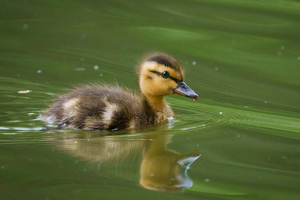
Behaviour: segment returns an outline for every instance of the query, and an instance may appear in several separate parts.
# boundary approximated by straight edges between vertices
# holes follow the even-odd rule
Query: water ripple
[[[194,129],[213,128],[221,125],[223,126],[227,125],[236,126],[249,127],[247,128],[255,127],[264,128],[283,131],[281,133],[277,133],[279,136],[291,138],[300,139],[299,133],[300,131],[300,119],[295,117],[290,117],[278,115],[270,113],[262,113],[264,112],[246,110],[242,108],[241,109],[230,107],[231,106],[225,107],[205,104],[197,103],[187,103],[182,101],[184,100],[171,99],[170,101],[174,104],[173,108],[179,109],[186,112],[182,114],[178,114],[178,119],[180,120],[180,124],[176,128],[181,130],[186,131]],[[273,132],[270,134],[274,134]]]

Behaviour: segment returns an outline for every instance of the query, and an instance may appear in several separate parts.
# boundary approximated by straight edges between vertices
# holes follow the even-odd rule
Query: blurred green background
[[[300,173],[300,29],[300,2],[289,0],[271,0],[254,1],[220,0],[108,1],[72,1],[64,0],[22,1],[0,1],[0,187],[1,199],[154,199],[300,199]],[[105,133],[71,130],[53,131],[43,130],[44,123],[37,119],[40,113],[48,107],[55,96],[78,84],[95,82],[118,83],[138,91],[135,68],[141,56],[151,51],[163,51],[171,54],[181,62],[184,67],[186,76],[185,82],[200,95],[200,101],[194,102],[179,96],[167,97],[176,115],[175,120],[162,127],[151,127],[131,133],[122,131],[112,137]],[[170,139],[166,144],[168,150],[186,154],[198,149],[202,155],[191,166],[188,172],[194,183],[192,187],[181,193],[151,191],[139,186],[140,166],[145,146],[160,139],[159,135],[167,135]],[[118,155],[129,146],[131,154],[125,158],[104,159],[103,154],[111,143],[115,145],[109,149]],[[17,92],[30,90],[24,94]],[[91,151],[97,152],[91,156]]]

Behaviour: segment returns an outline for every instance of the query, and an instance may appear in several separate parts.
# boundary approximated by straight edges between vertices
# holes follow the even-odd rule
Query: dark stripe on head
[[[169,78],[171,79],[177,83],[181,82],[183,80],[178,80],[178,79],[170,76]],[[158,76],[162,76],[162,73],[161,73],[157,71],[151,70],[149,71],[158,75]],[[149,77],[149,76],[148,75],[148,77]]]
[[[161,76],[161,73],[157,71],[153,70],[150,70],[150,72],[157,74],[159,76]]]
[[[171,79],[177,83],[182,82],[176,78],[170,77]]]
[[[172,60],[168,57],[164,55],[153,55],[155,56],[151,56],[148,60],[149,61],[153,61],[166,66],[167,67],[177,70],[178,70],[178,67],[176,67],[174,61]]]

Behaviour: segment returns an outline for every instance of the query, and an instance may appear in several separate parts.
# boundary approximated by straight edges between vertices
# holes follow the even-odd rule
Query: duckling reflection
[[[187,175],[187,171],[189,167],[196,159],[200,157],[200,152],[196,150],[189,154],[181,154],[166,148],[168,141],[164,138],[160,138],[150,143],[148,150],[143,157],[140,170],[140,183],[142,187],[152,190],[166,191],[165,190],[179,191],[179,192],[186,188],[190,188],[193,184],[191,178]]]
[[[121,161],[127,160],[141,152],[142,154],[142,159],[140,167],[140,177],[139,182],[141,186],[147,189],[161,191],[170,191],[181,192],[186,188],[190,188],[193,184],[192,179],[188,176],[187,171],[189,167],[196,159],[200,157],[200,152],[196,150],[189,154],[181,154],[172,150],[167,149],[167,145],[170,141],[172,136],[167,134],[152,135],[143,134],[143,136],[139,136],[124,137],[109,136],[105,137],[91,138],[90,142],[76,138],[66,138],[63,140],[56,140],[60,149],[67,152],[72,155],[92,162],[105,163],[103,162],[114,161],[117,163],[123,163]]]

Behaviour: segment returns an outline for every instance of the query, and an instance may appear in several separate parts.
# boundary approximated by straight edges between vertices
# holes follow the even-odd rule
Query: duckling
[[[89,130],[98,129],[103,131],[126,129],[132,129],[160,123],[175,115],[167,102],[163,99],[165,95],[178,94],[193,99],[194,101],[199,99],[199,95],[194,92],[184,81],[184,72],[180,63],[170,55],[165,53],[158,52],[145,55],[141,60],[137,68],[137,72],[139,81],[140,94],[135,93],[126,88],[115,86],[91,84],[76,88],[66,94],[60,96],[55,101],[51,107],[41,114],[41,119],[45,121],[56,121],[60,122],[58,128],[64,127]]]

